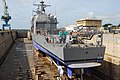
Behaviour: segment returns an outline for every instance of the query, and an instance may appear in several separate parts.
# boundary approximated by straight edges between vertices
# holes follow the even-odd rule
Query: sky
[[[46,8],[46,11],[48,14],[51,13],[57,16],[58,22],[59,22],[58,25],[59,28],[71,25],[72,24],[76,24],[76,20],[80,19],[89,18],[101,19],[103,20],[103,24],[107,23],[111,23],[115,25],[118,25],[120,22],[120,0],[44,0],[46,4],[50,4],[52,6]],[[12,29],[16,29],[14,28],[21,29],[29,29],[31,26],[31,19],[34,13],[31,11],[36,10],[36,7],[32,5],[35,3],[38,3],[42,0],[6,0],[7,4],[9,8],[9,14],[10,14],[12,18],[10,22]],[[3,11],[2,0],[0,2],[0,16],[4,15],[3,14]],[[3,21],[0,21],[0,25],[4,24],[3,23]]]

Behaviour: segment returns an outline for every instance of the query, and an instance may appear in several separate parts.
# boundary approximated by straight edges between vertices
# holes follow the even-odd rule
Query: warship
[[[49,5],[44,4],[44,1],[41,1],[40,4],[33,4],[33,5],[38,7],[36,12],[36,16],[35,14],[32,18],[32,24],[31,31],[33,46],[38,50],[42,51],[44,55],[48,56],[59,66],[63,66],[63,65],[67,68],[67,72],[68,76],[72,77],[72,73],[73,69],[81,69],[94,67],[99,66],[101,65],[101,61],[103,60],[105,52],[105,47],[102,43],[102,32],[93,31],[89,31],[85,32],[86,31],[78,30],[77,32],[71,31],[72,32],[67,31],[63,28],[64,29],[59,29],[57,28],[58,20],[57,22],[57,17],[50,13],[51,14],[47,14],[45,10],[45,8],[51,6]],[[96,36],[97,38],[96,43],[88,43],[85,41],[90,40],[94,37],[92,36]]]

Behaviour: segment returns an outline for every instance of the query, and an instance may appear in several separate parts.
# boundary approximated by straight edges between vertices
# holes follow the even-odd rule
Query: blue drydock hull
[[[33,46],[37,49],[43,52],[51,57],[55,58],[57,60],[65,65],[64,61],[63,61],[54,55],[43,47],[34,41],[31,42],[33,42]]]

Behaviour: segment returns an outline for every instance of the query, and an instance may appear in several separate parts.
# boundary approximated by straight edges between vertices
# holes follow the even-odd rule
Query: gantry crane
[[[2,0],[4,9],[4,14],[1,18],[4,22],[4,24],[2,26],[2,30],[4,30],[4,27],[8,27],[9,29],[10,31],[11,29],[11,25],[9,23],[10,18],[11,20],[11,16],[9,16],[8,9],[8,7],[6,3],[6,0]]]

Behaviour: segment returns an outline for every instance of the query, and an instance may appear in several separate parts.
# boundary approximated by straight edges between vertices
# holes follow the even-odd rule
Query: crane
[[[9,24],[9,20],[11,20],[11,16],[9,16],[8,9],[8,7],[6,3],[6,0],[2,0],[4,9],[4,14],[1,18],[4,22],[4,24],[2,26],[2,30],[4,30],[4,27],[8,27],[9,29],[10,31],[11,29],[11,25]]]

